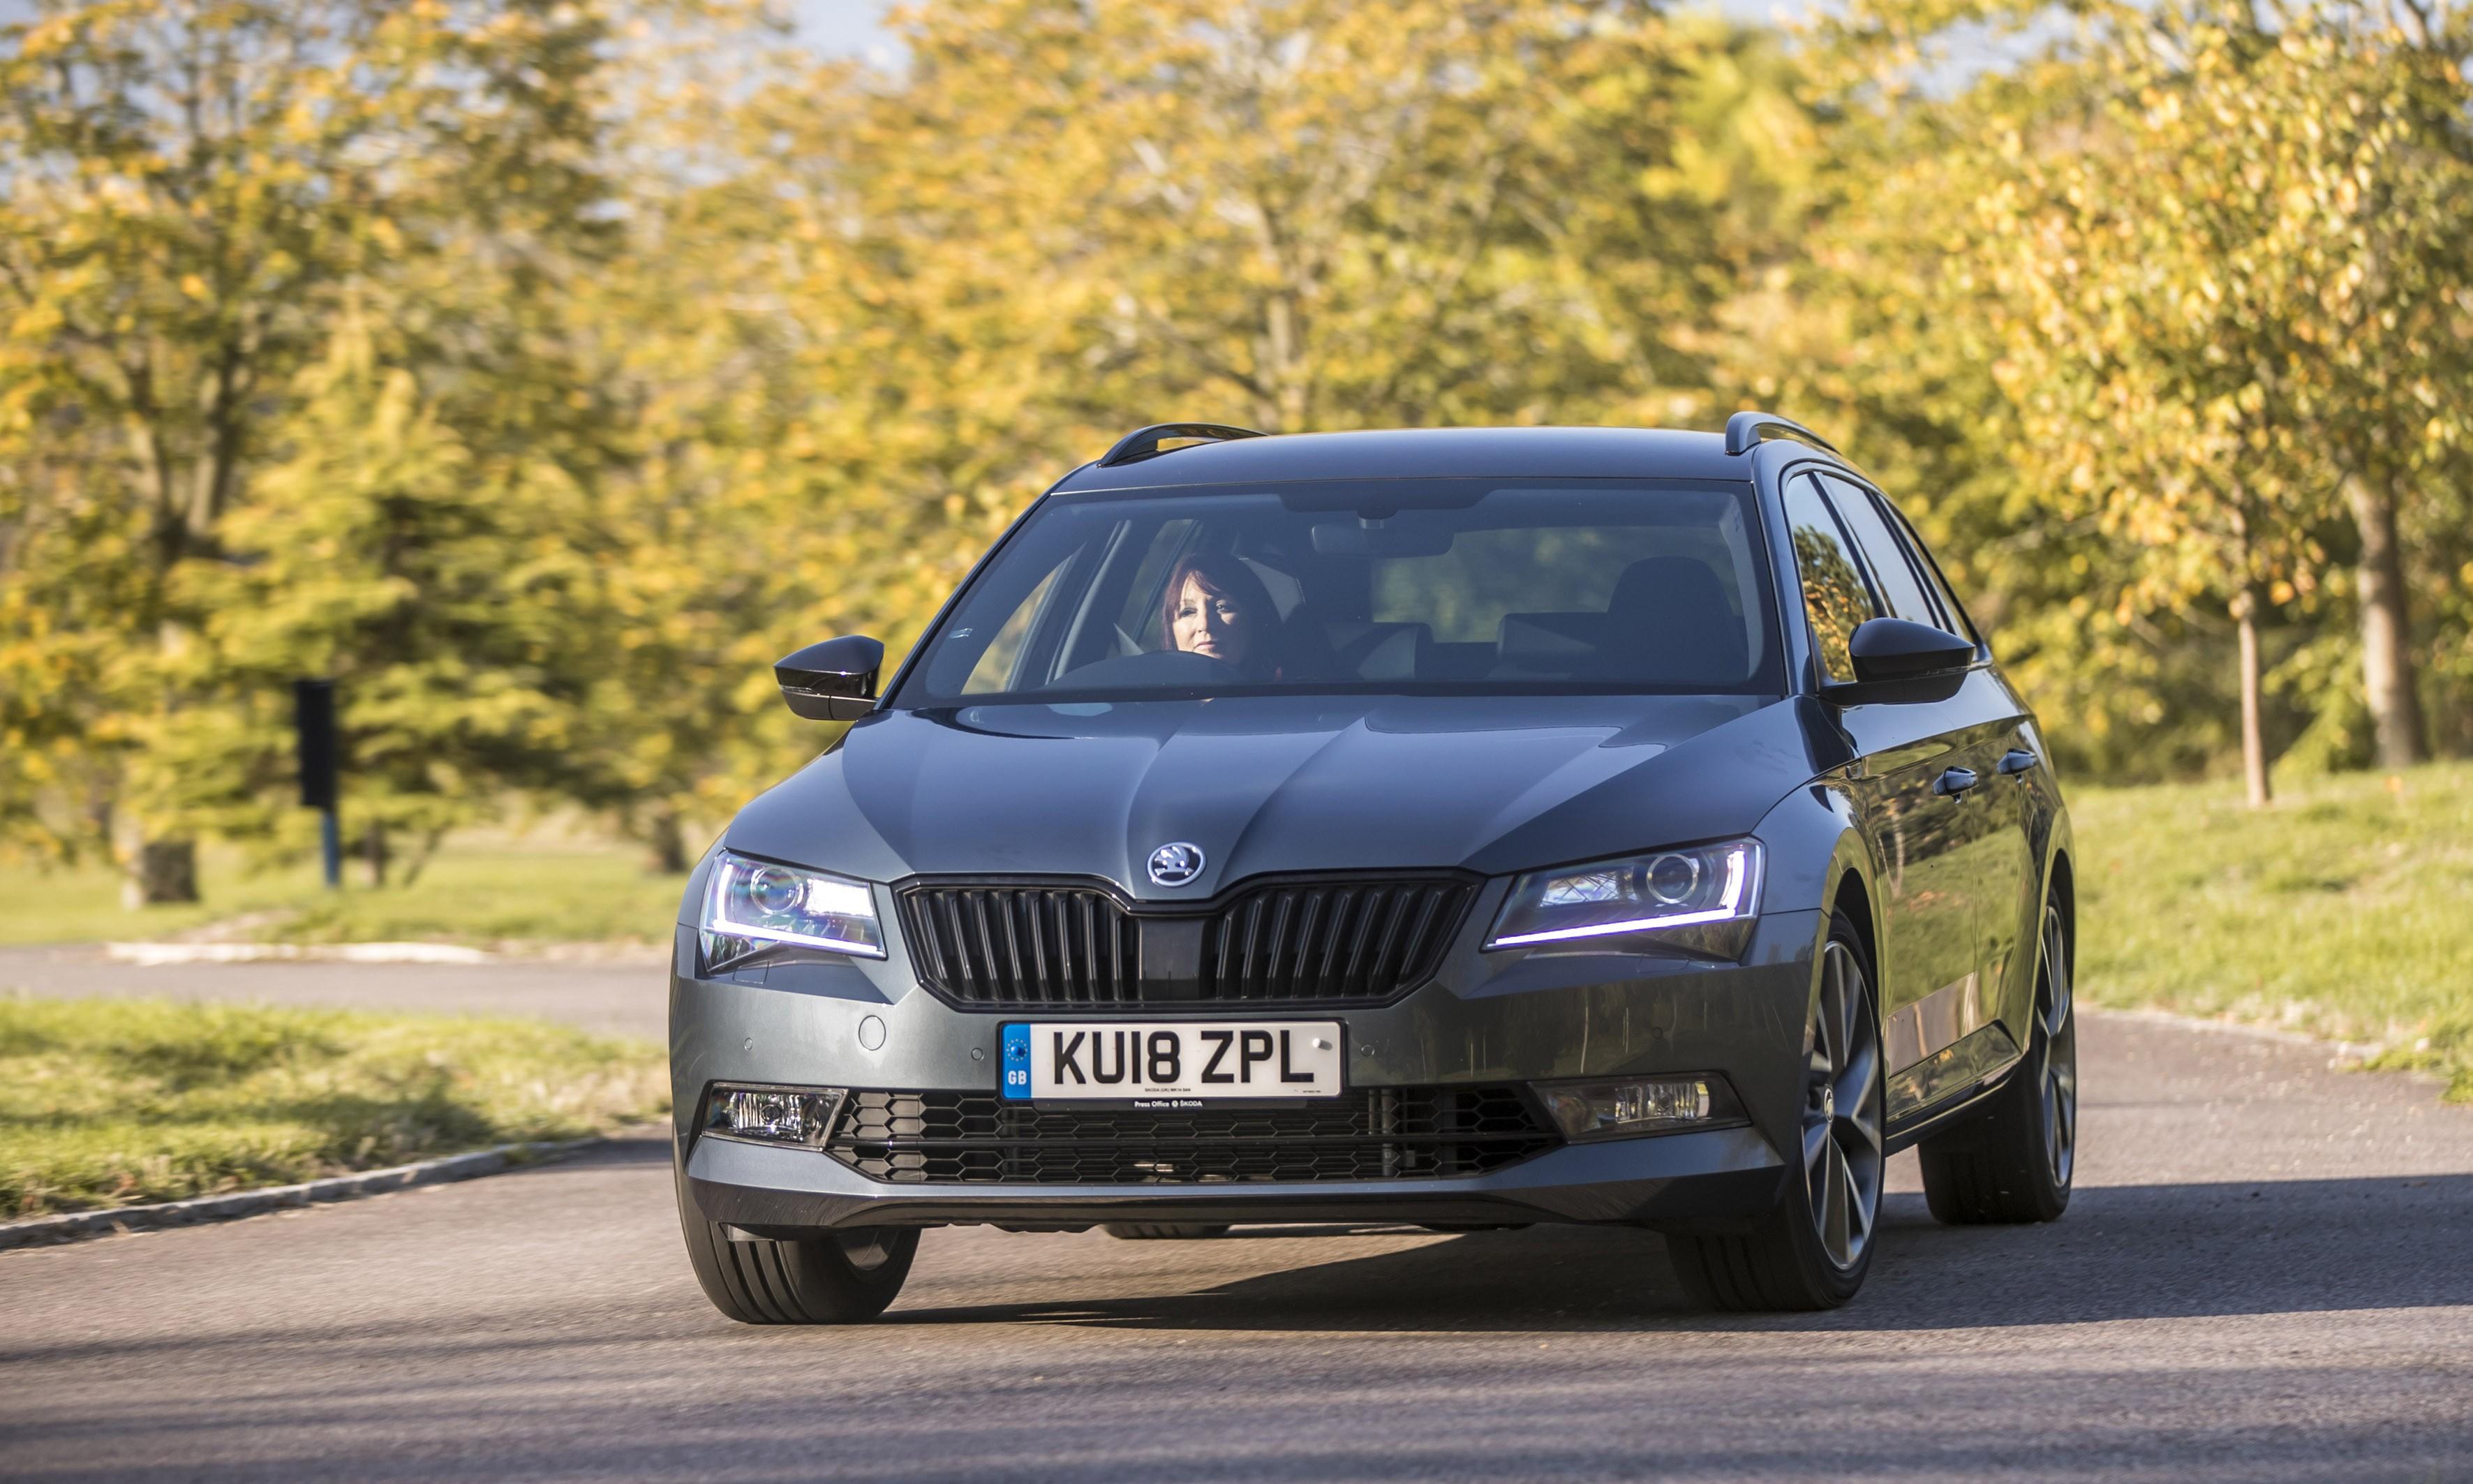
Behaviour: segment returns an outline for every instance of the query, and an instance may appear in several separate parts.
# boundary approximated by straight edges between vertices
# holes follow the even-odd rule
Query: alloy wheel
[[[1863,971],[1846,944],[1832,940],[1824,949],[1821,987],[1809,1038],[1806,1107],[1803,1113],[1802,1143],[1810,1209],[1822,1249],[1838,1269],[1852,1268],[1862,1256],[1876,1224],[1883,1181],[1883,1100],[1881,1049]]]
[[[2058,907],[2048,906],[2044,919],[2036,1008],[2042,1033],[2041,1061],[2037,1070],[2046,1150],[2054,1185],[2065,1192],[2069,1188],[2074,1166],[2077,1102],[2077,1077],[2072,977],[2067,935]]]

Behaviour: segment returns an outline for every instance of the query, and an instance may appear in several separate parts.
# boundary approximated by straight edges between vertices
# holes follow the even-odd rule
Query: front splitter
[[[1427,1180],[1115,1185],[883,1183],[868,1179],[823,1152],[708,1137],[696,1139],[685,1162],[685,1187],[698,1211],[710,1222],[764,1231],[979,1223],[1044,1226],[1146,1220],[1218,1223],[1344,1221],[1474,1224],[1526,1222],[1638,1224],[1750,1217],[1772,1209],[1783,1191],[1784,1163],[1751,1128],[1740,1127],[1563,1146],[1485,1174]]]

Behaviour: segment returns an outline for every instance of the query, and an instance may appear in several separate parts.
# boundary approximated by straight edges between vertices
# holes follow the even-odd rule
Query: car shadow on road
[[[1297,1241],[1296,1266],[1183,1294],[893,1310],[884,1324],[1061,1324],[1159,1329],[1484,1331],[1671,1328],[1901,1330],[2473,1304],[2473,1175],[2083,1188],[2059,1223],[2029,1227],[1940,1227],[1914,1194],[1885,1200],[1876,1259],[1864,1291],[1845,1308],[1817,1314],[1739,1315],[1696,1311],[1683,1292],[1659,1238],[1644,1232],[1561,1227],[1469,1233],[1366,1256],[1313,1261],[1314,1237],[1395,1235],[1415,1230],[1382,1226],[1257,1230],[1218,1240]]]

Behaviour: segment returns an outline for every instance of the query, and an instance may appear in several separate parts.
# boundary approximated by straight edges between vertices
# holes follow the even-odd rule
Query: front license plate
[[[1002,1025],[1002,1096],[1014,1101],[1113,1100],[1178,1106],[1211,1101],[1338,1097],[1344,1090],[1343,1025],[1336,1021],[1096,1022],[1011,1022]]]

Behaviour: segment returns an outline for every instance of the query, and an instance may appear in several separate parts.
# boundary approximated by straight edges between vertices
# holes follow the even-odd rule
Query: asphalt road
[[[1653,1236],[1551,1229],[1450,1236],[1392,1229],[1267,1229],[1199,1243],[961,1230],[929,1233],[903,1298],[879,1325],[849,1329],[747,1329],[719,1319],[687,1275],[657,1140],[496,1178],[212,1227],[0,1254],[0,1477],[15,1480],[506,1479],[663,1480],[1806,1478],[2473,1479],[2473,1110],[2438,1106],[2427,1083],[2327,1070],[2322,1049],[2131,1018],[2088,1017],[2081,1187],[2067,1217],[2045,1229],[1951,1230],[1932,1225],[1901,1158],[1871,1282],[1854,1304],[1828,1315],[1718,1318],[1684,1307]],[[608,977],[608,997],[657,997],[657,972]]]
[[[621,961],[593,963],[512,959],[462,966],[282,961],[143,967],[110,961],[97,945],[0,947],[0,993],[13,989],[43,996],[162,997],[468,1015],[515,1015],[561,1020],[595,1031],[663,1041],[666,1033],[665,961],[658,949],[642,950]]]

